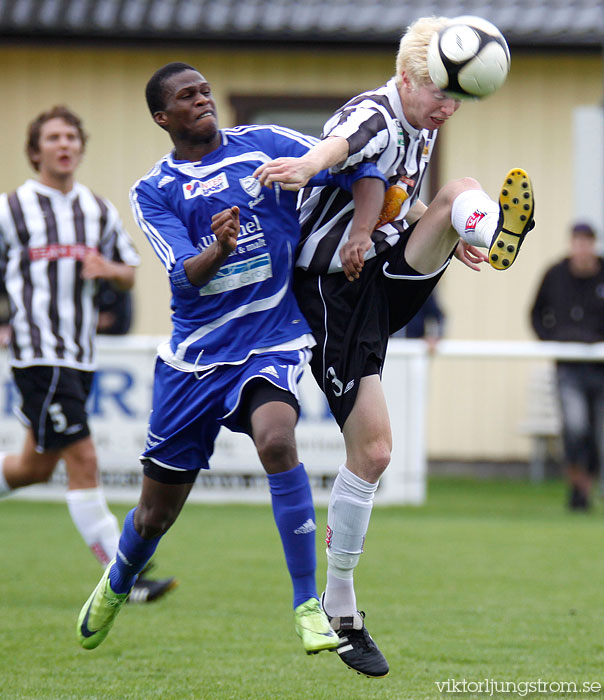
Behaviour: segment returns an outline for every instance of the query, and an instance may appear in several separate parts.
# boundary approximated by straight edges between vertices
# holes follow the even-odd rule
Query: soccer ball
[[[461,99],[481,98],[491,95],[504,83],[510,68],[510,52],[505,39],[495,25],[479,17],[471,16],[462,16],[450,20],[446,27],[433,35],[428,48],[427,63],[431,80],[438,88],[456,98]]]

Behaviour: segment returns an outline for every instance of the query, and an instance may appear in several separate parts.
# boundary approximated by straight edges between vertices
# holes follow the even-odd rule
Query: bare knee
[[[63,452],[68,479],[69,489],[80,489],[95,488],[98,484],[98,464],[95,450],[91,440],[86,439],[80,443],[76,443],[66,448]]]
[[[294,433],[290,427],[272,426],[254,435],[254,439],[259,458],[267,473],[276,473],[288,470],[294,467],[298,464],[298,459]]]
[[[44,483],[49,482],[54,472],[55,466],[47,463],[48,462],[31,462],[25,465],[22,471],[23,478],[30,484],[39,483]]]
[[[150,504],[139,503],[134,514],[134,526],[139,535],[144,539],[154,539],[166,533],[175,521],[180,510],[176,505],[154,503]]]
[[[376,483],[389,465],[391,457],[391,447],[388,441],[378,439],[365,444],[354,455],[348,454],[347,464],[348,468],[361,478],[370,483]]]
[[[446,183],[438,192],[433,202],[450,210],[454,201],[458,195],[465,191],[475,189],[479,190],[482,189],[480,183],[472,177],[463,177]]]
[[[14,489],[38,483],[44,483],[49,481],[57,464],[59,457],[46,454],[26,453],[22,455],[9,455],[5,457],[3,464],[3,470],[5,478],[10,487]]]
[[[134,513],[134,526],[139,535],[144,539],[154,539],[165,534],[177,518],[193,486],[193,482],[178,484],[168,484],[151,479],[145,474],[143,478],[143,483],[139,502]]]
[[[369,446],[368,452],[367,465],[368,477],[366,480],[372,483],[376,482],[381,476],[388,466],[391,459],[391,453],[390,446],[384,442],[380,441]]]

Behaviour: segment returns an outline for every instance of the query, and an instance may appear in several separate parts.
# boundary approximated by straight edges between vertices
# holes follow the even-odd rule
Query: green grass
[[[376,508],[356,580],[360,607],[368,611],[368,627],[391,663],[391,675],[384,680],[370,680],[352,673],[332,653],[306,657],[293,630],[289,582],[269,507],[189,505],[158,549],[158,575],[177,575],[181,586],[164,600],[147,606],[125,606],[107,640],[95,651],[80,650],[74,635],[78,611],[101,573],[74,530],[64,505],[11,500],[0,503],[2,568],[0,572],[0,699],[9,700],[413,700],[442,697],[434,682],[450,679],[513,681],[604,681],[604,508],[600,505],[590,514],[573,515],[563,509],[564,491],[559,483],[481,482],[445,479],[431,482],[428,505],[416,508]],[[319,536],[319,585],[324,581],[324,557]],[[318,511],[319,533],[324,529],[326,512]],[[113,508],[122,518],[127,509]]]

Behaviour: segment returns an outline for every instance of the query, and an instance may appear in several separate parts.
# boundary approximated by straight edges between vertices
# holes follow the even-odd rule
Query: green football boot
[[[299,605],[294,610],[294,616],[296,632],[301,639],[305,650],[307,654],[315,654],[323,650],[335,649],[339,645],[340,641],[337,635],[333,630],[326,615],[322,609],[319,602],[316,598],[312,598]]]
[[[113,624],[114,620],[122,606],[126,601],[129,594],[117,594],[112,591],[109,580],[109,571],[115,560],[111,560],[98,584],[91,595],[82,608],[77,623],[77,633],[79,644],[86,649],[93,649],[100,645],[107,635]]]

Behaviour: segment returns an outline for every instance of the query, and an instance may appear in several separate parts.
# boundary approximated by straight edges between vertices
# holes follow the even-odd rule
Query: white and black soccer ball
[[[483,18],[472,16],[462,16],[453,19],[442,29],[434,34],[428,47],[427,64],[431,80],[442,91],[460,99],[483,98],[492,94],[504,83],[510,68],[510,51],[505,39],[497,27]]]

